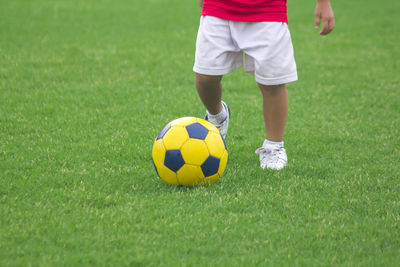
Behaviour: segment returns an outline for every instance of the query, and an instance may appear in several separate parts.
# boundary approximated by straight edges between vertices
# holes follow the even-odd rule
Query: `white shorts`
[[[196,45],[195,63],[193,69],[197,73],[207,75],[224,75],[239,67],[243,67],[243,56],[244,58],[245,72],[251,72],[255,74],[255,80],[259,83],[266,85],[276,85],[289,83],[297,80],[297,73],[290,33],[287,24],[282,22],[243,22],[226,20],[210,16],[202,16],[200,22],[197,38]]]

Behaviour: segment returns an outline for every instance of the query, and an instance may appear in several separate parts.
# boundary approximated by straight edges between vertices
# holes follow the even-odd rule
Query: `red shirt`
[[[286,0],[204,0],[202,15],[205,16],[213,16],[228,20],[239,21],[264,21],[283,22],[287,23],[287,9]]]

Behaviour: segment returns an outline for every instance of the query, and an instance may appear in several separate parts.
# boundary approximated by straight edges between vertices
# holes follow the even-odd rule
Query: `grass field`
[[[0,1],[0,266],[25,266],[126,265],[211,266],[292,265],[397,266],[400,262],[400,34],[399,0],[333,1],[337,24],[335,32],[322,38],[313,27],[314,1],[289,1],[289,20],[300,80],[289,85],[290,108],[285,140],[290,164],[281,172],[261,171],[255,149],[262,145],[264,136],[261,97],[252,76],[238,70],[224,78],[224,98],[230,105],[232,116],[227,142],[230,156],[224,176],[215,184],[191,189],[170,187],[162,183],[156,175],[151,160],[152,143],[159,130],[169,121],[182,116],[204,117],[204,109],[194,89],[193,58],[200,11],[196,1],[160,0],[139,1],[107,0],[34,0]]]

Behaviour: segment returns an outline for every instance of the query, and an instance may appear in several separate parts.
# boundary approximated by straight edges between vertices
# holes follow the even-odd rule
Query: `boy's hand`
[[[202,8],[203,6],[204,0],[198,0],[199,2],[200,7]]]
[[[329,33],[334,29],[335,25],[335,23],[334,14],[329,0],[318,0],[315,10],[315,29],[319,29],[321,25],[321,21],[322,21],[322,25],[320,33],[321,35],[325,35]]]

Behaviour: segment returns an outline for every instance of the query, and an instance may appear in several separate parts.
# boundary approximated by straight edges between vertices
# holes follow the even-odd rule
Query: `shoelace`
[[[219,124],[217,124],[215,125],[218,130],[222,130],[220,129],[222,128],[225,121]]]
[[[261,156],[261,161],[263,161],[265,159],[269,158],[272,160],[269,162],[273,163],[274,162],[278,162],[279,160],[283,160],[283,159],[279,157],[280,152],[282,151],[283,147],[279,147],[275,149],[267,149],[263,147],[256,149],[255,153]]]
[[[226,118],[223,122],[219,123],[218,122],[213,120],[212,122],[208,117],[207,115],[205,118],[205,119],[210,122],[219,130],[220,130],[222,126],[223,126],[226,121]]]

